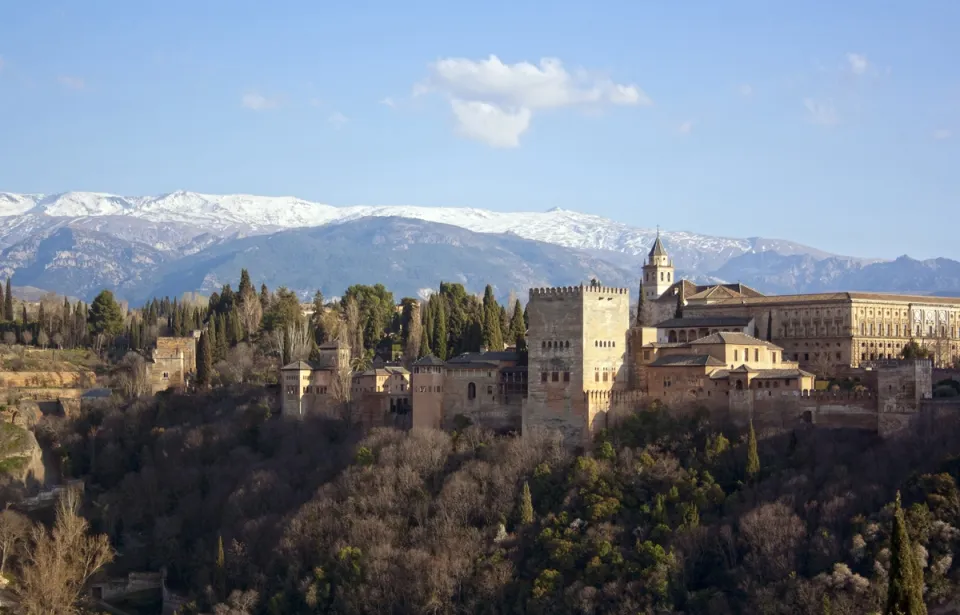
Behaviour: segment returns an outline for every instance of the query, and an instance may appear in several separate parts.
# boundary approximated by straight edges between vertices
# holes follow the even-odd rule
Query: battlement
[[[845,400],[853,400],[876,399],[876,393],[872,391],[868,390],[858,392],[852,391],[825,391],[807,390],[801,392],[799,396],[801,398],[819,400],[834,400],[838,401]]]
[[[627,403],[634,403],[642,401],[647,397],[645,393],[641,391],[584,391],[584,400],[589,403],[592,402],[609,402],[618,404]]]
[[[578,297],[586,293],[595,293],[625,295],[629,295],[629,289],[615,287],[584,285],[577,286],[555,287],[548,287],[530,288],[528,297],[532,300],[536,298],[560,298],[568,296],[574,297]]]

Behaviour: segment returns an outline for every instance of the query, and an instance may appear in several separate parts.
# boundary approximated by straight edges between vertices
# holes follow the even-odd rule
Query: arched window
[[[743,383],[740,379],[736,380],[736,386],[735,384],[736,390],[742,390],[743,388]]]
[[[671,343],[676,343],[677,341],[677,336],[676,331],[671,330],[668,334],[668,342]]]
[[[474,400],[476,397],[476,387],[475,383],[471,382],[472,383],[468,383],[467,392],[467,396],[468,400]]]

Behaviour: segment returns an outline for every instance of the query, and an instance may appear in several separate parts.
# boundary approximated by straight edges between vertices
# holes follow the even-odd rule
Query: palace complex
[[[733,418],[786,422],[791,420],[874,429],[883,434],[902,428],[932,391],[932,366],[951,364],[960,356],[960,299],[850,292],[768,296],[741,284],[698,285],[675,278],[673,265],[658,235],[642,271],[638,307],[632,308],[629,289],[590,285],[529,290],[526,361],[517,350],[471,352],[446,361],[428,355],[407,368],[387,365],[358,373],[349,373],[349,349],[333,344],[321,347],[319,363],[297,362],[282,369],[282,413],[291,416],[319,413],[350,416],[369,425],[385,424],[394,416],[410,414],[412,427],[455,428],[472,422],[503,431],[558,430],[570,444],[587,444],[595,433],[646,401],[659,400],[671,405],[696,405],[730,412]],[[855,374],[861,383],[856,392],[819,391],[813,375]],[[930,350],[933,360],[899,360],[903,347],[911,340]]]

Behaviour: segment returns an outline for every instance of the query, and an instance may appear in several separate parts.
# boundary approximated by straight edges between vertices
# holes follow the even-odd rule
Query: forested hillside
[[[822,430],[750,434],[702,415],[676,416],[662,406],[642,409],[625,424],[602,435],[591,452],[567,453],[544,434],[501,438],[471,426],[459,432],[377,430],[363,438],[345,424],[316,420],[290,424],[268,414],[267,391],[233,386],[193,396],[164,395],[123,405],[109,405],[75,420],[47,418],[39,434],[77,475],[88,475],[91,492],[97,493],[92,527],[109,535],[120,553],[113,570],[168,567],[171,584],[194,598],[190,613],[674,613],[703,614],[764,613],[859,614],[885,611],[890,564],[907,589],[920,587],[921,581],[909,572],[910,556],[922,568],[925,599],[931,605],[948,600],[958,588],[953,558],[960,539],[960,492],[957,487],[960,426],[950,422],[925,440],[883,441],[867,434]],[[908,534],[891,558],[892,503],[901,490]]]

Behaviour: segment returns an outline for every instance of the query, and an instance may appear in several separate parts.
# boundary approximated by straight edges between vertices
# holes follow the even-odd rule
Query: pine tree
[[[269,309],[270,305],[270,294],[267,287],[264,282],[261,286],[259,300],[260,298],[261,308],[265,315]]]
[[[912,546],[907,529],[899,491],[896,495],[891,535],[890,561],[886,615],[926,615],[927,610],[923,600],[923,572]]]
[[[642,281],[641,282],[639,288],[639,292],[636,317],[636,326],[641,327],[646,326],[646,316],[645,318],[646,304]]]
[[[445,307],[445,299],[438,295],[436,301],[431,301],[431,303],[435,303],[434,326],[432,338],[433,346],[433,354],[438,358],[442,360],[446,360],[448,355],[447,324],[447,319]]]
[[[238,293],[241,301],[245,301],[250,296],[255,293],[248,271],[246,269],[242,269],[238,289]]]
[[[204,387],[209,385],[212,372],[212,353],[208,331],[202,331],[198,341],[197,355],[198,353],[196,381],[199,386]]]
[[[534,511],[531,493],[528,482],[525,481],[523,485],[519,506],[519,520],[521,525],[528,525],[534,522]]]
[[[525,338],[526,330],[526,326],[524,320],[524,310],[518,298],[515,303],[509,329],[509,338],[507,341],[512,344],[518,344],[521,339]]]
[[[7,277],[4,296],[4,318],[8,321],[13,321],[15,317],[14,315],[13,298],[11,281],[11,277]]]
[[[500,322],[500,307],[494,296],[492,286],[488,284],[485,289],[482,306],[482,343],[489,350],[498,351],[503,349],[503,337]]]
[[[752,481],[756,477],[760,470],[760,461],[758,453],[757,442],[756,436],[752,420],[750,420],[747,447],[747,453],[746,472],[748,479]]]

